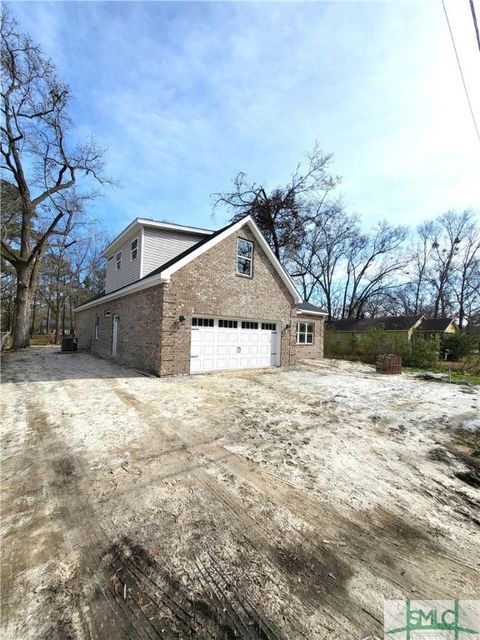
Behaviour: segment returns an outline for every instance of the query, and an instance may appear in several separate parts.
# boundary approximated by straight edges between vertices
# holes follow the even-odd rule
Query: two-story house
[[[324,311],[310,304],[302,302],[291,279],[274,254],[252,218],[248,217],[215,231],[137,218],[104,250],[103,257],[107,260],[105,293],[76,308],[76,323],[79,346],[98,355],[112,358],[122,363],[163,376],[222,370],[290,365],[300,359],[323,356]]]

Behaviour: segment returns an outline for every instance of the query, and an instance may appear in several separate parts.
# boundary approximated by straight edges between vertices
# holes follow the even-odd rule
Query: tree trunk
[[[12,348],[15,349],[25,348],[29,346],[29,341],[31,310],[32,297],[34,292],[31,288],[30,283],[32,268],[25,267],[17,271],[17,291],[15,307],[15,320],[13,332],[13,341]]]
[[[65,298],[63,299],[62,310],[62,337],[65,337],[65,327],[66,313],[66,309]]]
[[[37,298],[36,291],[33,295],[33,304],[31,326],[30,337],[33,337],[35,334],[36,310],[37,312]]]

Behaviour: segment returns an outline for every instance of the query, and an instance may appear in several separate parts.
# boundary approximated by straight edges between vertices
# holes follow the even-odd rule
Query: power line
[[[480,132],[476,120],[472,105],[470,99],[461,64],[458,53],[455,41],[448,16],[444,0],[442,0],[442,4],[445,16],[450,34],[456,58],[461,77],[469,107],[473,122],[479,142],[480,142]]]
[[[470,6],[474,25],[477,41],[478,46],[480,51],[480,36],[476,15],[473,0],[469,0],[470,2]]]

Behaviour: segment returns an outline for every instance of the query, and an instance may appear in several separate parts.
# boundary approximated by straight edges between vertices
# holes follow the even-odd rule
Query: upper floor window
[[[138,239],[139,238],[135,239],[131,242],[131,259],[132,261],[136,259],[138,254]]]
[[[117,271],[121,269],[122,263],[122,253],[120,252],[119,251],[116,255],[116,269]]]
[[[253,243],[247,240],[239,238],[237,241],[237,274],[247,276],[252,276],[253,270]]]
[[[297,344],[313,344],[314,330],[314,323],[297,322]]]

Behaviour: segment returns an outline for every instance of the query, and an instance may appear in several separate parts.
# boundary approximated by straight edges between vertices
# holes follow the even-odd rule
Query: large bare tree
[[[18,239],[10,242],[2,228],[2,250],[4,258],[14,267],[17,280],[13,337],[13,349],[28,346],[31,308],[43,257],[52,236],[65,234],[71,229],[73,218],[80,212],[79,203],[90,197],[94,197],[96,192],[77,194],[75,187],[79,176],[92,176],[99,184],[107,181],[103,175],[103,152],[92,139],[81,145],[72,144],[70,137],[71,122],[68,113],[71,96],[70,88],[60,79],[53,63],[47,59],[40,48],[32,42],[28,35],[20,33],[18,25],[7,6],[3,5],[1,13],[1,141],[2,171],[15,190],[18,198],[10,204],[13,209],[2,214],[2,220],[11,225],[14,211],[20,211],[20,226]]]
[[[214,207],[226,207],[233,215],[231,220],[236,221],[248,214],[252,216],[265,236],[276,256],[282,261],[285,257],[285,252],[297,249],[301,246],[306,229],[314,222],[318,213],[332,206],[338,206],[337,200],[331,197],[341,178],[330,173],[329,169],[333,156],[323,151],[317,142],[311,153],[307,155],[305,166],[298,164],[287,185],[268,189],[265,185],[247,182],[246,173],[239,173],[233,181],[233,191],[213,194]]]

